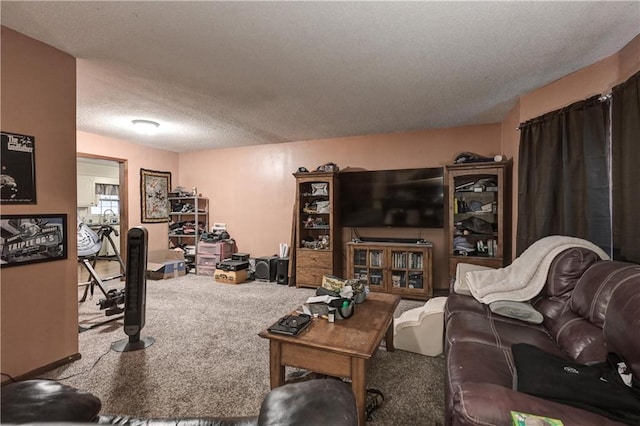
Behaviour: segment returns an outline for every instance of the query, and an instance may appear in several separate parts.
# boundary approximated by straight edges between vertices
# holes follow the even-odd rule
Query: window
[[[99,198],[97,206],[91,208],[90,214],[95,215],[104,215],[106,211],[107,215],[108,214],[113,212],[114,215],[118,215],[119,209],[119,195],[99,195]]]

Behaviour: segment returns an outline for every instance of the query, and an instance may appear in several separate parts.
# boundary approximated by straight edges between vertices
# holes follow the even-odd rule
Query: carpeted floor
[[[238,285],[216,284],[212,277],[189,275],[181,278],[159,281],[148,281],[146,319],[142,335],[154,337],[157,341],[147,349],[134,352],[120,353],[110,350],[111,343],[127,337],[123,332],[121,320],[79,333],[81,360],[54,370],[43,376],[92,392],[103,401],[102,413],[154,417],[203,416],[237,416],[257,414],[264,395],[269,391],[268,355],[268,341],[259,337],[258,332],[307,299],[314,291],[269,283],[251,282]],[[432,358],[398,350],[390,354],[380,348],[372,361],[368,373],[368,385],[382,390],[386,398],[384,405],[374,413],[371,424],[386,425],[442,425],[444,416],[444,358]],[[100,296],[96,293],[94,299],[80,304],[80,325],[85,326],[106,319],[96,305]],[[395,315],[420,305],[424,302],[403,300]]]

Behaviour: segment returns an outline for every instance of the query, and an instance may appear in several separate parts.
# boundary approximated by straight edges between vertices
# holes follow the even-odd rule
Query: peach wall
[[[78,326],[76,252],[76,157],[75,153],[76,135],[76,61],[72,56],[2,26],[1,75],[1,112],[2,130],[35,136],[35,152],[37,205],[2,205],[2,214],[34,214],[57,213],[67,214],[68,222],[67,240],[69,259],[2,269],[0,290],[1,300],[1,371],[16,377],[36,369],[76,356],[78,352]]]
[[[574,102],[582,100],[592,96],[609,92],[611,82],[616,80],[618,76],[618,64],[617,55],[613,55],[590,66],[577,71],[550,84],[534,91],[523,95],[520,99],[520,121],[522,122],[568,105]]]
[[[501,126],[490,125],[390,134],[338,138],[204,151],[180,154],[179,183],[187,188],[197,187],[199,192],[210,199],[210,222],[225,222],[231,235],[235,238],[240,252],[250,253],[253,258],[277,253],[279,242],[290,243],[291,237],[293,206],[295,199],[295,180],[292,175],[301,165],[311,170],[327,162],[335,162],[342,170],[348,167],[375,170],[442,166],[452,161],[459,152],[469,151],[492,156],[501,150]],[[434,288],[448,288],[445,229],[375,229],[359,228],[361,236],[393,236],[428,239],[434,242]],[[344,229],[344,242],[351,239],[350,229]]]
[[[518,124],[541,115],[595,95],[610,93],[612,87],[624,81],[640,70],[640,34],[618,52],[592,65],[579,70],[548,85],[521,96],[518,105],[514,107],[502,123],[503,150],[511,153],[516,161],[519,147],[519,133],[512,130]],[[513,210],[514,214],[513,227],[513,253],[515,256],[515,245],[517,221],[517,180],[518,162],[514,161],[513,188]]]
[[[143,225],[149,232],[149,251],[167,249],[168,245],[167,233],[168,229],[168,223],[141,223],[140,180],[140,168],[154,170],[172,172],[172,186],[178,186],[178,157],[177,153],[152,148],[94,134],[77,131],[77,154],[88,154],[113,158],[125,159],[128,171],[127,193],[128,209],[127,221],[122,223],[121,228],[125,233],[128,228]]]
[[[640,68],[640,34],[630,42],[616,55],[618,58],[618,79],[611,85],[613,86],[627,80],[629,78],[637,72]]]

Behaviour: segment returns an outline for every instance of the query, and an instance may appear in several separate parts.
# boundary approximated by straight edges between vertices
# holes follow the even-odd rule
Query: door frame
[[[127,240],[126,235],[129,228],[129,217],[128,213],[129,209],[128,196],[128,160],[123,158],[114,157],[92,154],[77,152],[77,158],[84,158],[97,159],[117,162],[119,166],[119,194],[120,236],[120,254],[126,265],[126,242]]]

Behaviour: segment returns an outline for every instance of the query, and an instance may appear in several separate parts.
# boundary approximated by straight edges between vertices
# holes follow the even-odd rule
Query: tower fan
[[[148,231],[143,227],[130,228],[127,234],[127,261],[125,291],[124,324],[124,333],[130,337],[113,343],[111,347],[114,351],[123,352],[139,350],[152,345],[156,340],[152,337],[141,338],[140,333],[145,323],[146,297],[146,275]]]

